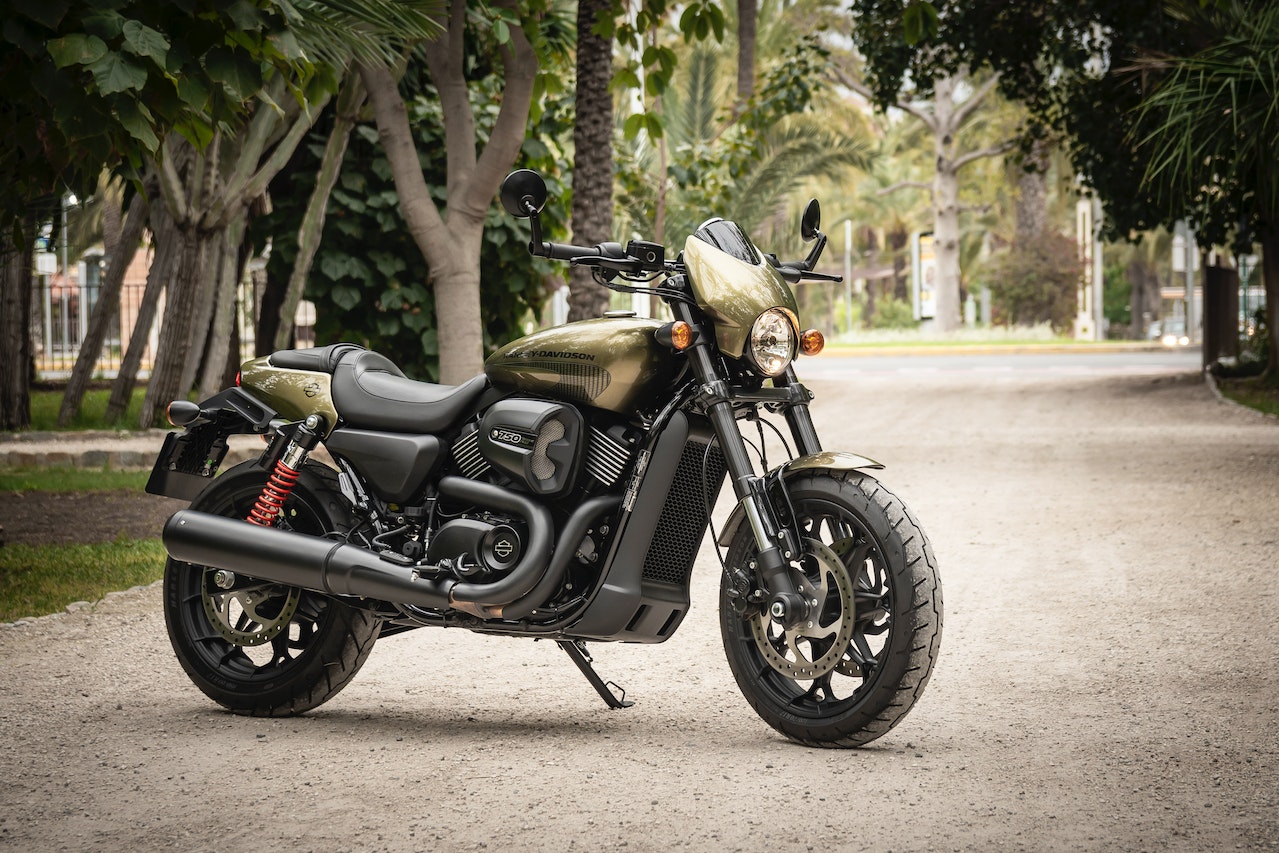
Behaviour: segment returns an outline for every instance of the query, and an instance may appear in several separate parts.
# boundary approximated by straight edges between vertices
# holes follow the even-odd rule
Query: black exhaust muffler
[[[449,608],[449,592],[455,581],[418,578],[412,569],[383,560],[371,551],[340,542],[254,524],[232,518],[191,510],[180,510],[166,522],[162,536],[166,550],[175,560],[222,569],[251,577],[337,595],[364,597],[437,609]]]
[[[519,514],[525,519],[529,533],[523,556],[505,577],[485,584],[419,577],[414,567],[383,559],[377,554],[357,546],[193,510],[175,512],[163,529],[163,542],[170,556],[180,561],[223,569],[247,576],[336,595],[356,596],[435,609],[459,609],[484,618],[501,616],[502,608],[530,593],[546,572],[553,548],[553,521],[548,510],[523,496],[486,483],[451,476],[440,479],[440,493],[483,506]]]

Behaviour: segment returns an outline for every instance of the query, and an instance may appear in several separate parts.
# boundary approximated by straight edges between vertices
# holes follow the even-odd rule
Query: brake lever
[[[633,258],[623,258],[619,259],[596,256],[583,256],[570,259],[569,263],[573,266],[583,266],[600,267],[612,271],[622,273],[637,274],[643,270],[640,260]]]

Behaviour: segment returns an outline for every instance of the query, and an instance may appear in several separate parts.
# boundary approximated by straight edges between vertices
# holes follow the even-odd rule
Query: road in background
[[[796,366],[802,379],[840,378],[888,373],[909,373],[1042,374],[1047,376],[1114,375],[1150,376],[1182,374],[1199,370],[1202,356],[1198,349],[1186,348],[1156,350],[1022,349],[1010,347],[995,351],[980,348],[939,350],[936,354],[916,348],[895,353],[889,348],[867,351],[832,348],[816,358],[801,358]]]
[[[600,673],[624,686],[635,707],[610,712],[556,645],[427,628],[379,640],[363,670],[336,699],[302,718],[237,718],[218,709],[189,683],[169,648],[158,587],[124,593],[85,610],[0,629],[0,739],[7,759],[0,794],[0,850],[205,850],[662,851],[1236,850],[1275,849],[1279,835],[1279,589],[1279,425],[1215,400],[1192,363],[1178,372],[1151,355],[938,359],[932,373],[852,357],[813,360],[830,374],[812,380],[815,419],[825,447],[860,452],[887,465],[877,476],[915,511],[937,552],[945,598],[945,625],[937,668],[920,702],[898,727],[862,751],[822,751],[791,745],[760,721],[737,690],[724,657],[716,609],[720,567],[708,542],[696,559],[690,612],[674,638],[656,646],[589,644]]]

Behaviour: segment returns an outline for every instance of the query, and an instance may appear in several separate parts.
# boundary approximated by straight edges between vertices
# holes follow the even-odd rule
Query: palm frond
[[[394,65],[405,45],[437,37],[443,30],[444,0],[283,0],[282,6],[291,11],[290,29],[302,49],[310,56],[321,63],[342,67],[352,61],[363,64]]]

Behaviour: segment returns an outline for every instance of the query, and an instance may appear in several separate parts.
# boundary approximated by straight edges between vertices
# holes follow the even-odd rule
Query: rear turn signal
[[[201,412],[199,405],[190,401],[176,400],[170,403],[166,409],[166,416],[172,426],[185,426],[193,422],[200,416]]]
[[[811,356],[820,353],[824,347],[824,335],[818,329],[810,329],[803,332],[800,337],[800,351],[805,355]]]
[[[690,324],[684,321],[674,321],[658,328],[655,333],[657,341],[663,345],[678,351],[683,351],[692,346],[696,339],[696,332]]]

